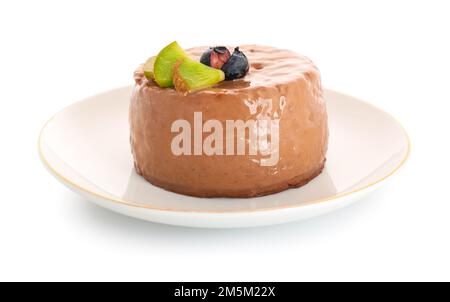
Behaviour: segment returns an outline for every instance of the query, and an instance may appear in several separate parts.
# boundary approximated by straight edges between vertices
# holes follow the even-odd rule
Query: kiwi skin
[[[154,78],[157,84],[161,87],[173,87],[173,73],[174,67],[178,60],[185,58],[187,58],[186,52],[180,47],[176,41],[174,41],[162,49],[157,56],[154,65]]]
[[[174,67],[173,79],[173,83],[176,91],[186,94],[189,92],[189,88],[184,80],[181,75],[179,71],[179,67],[183,60],[178,60],[180,61],[177,61]]]
[[[219,69],[215,69],[193,60],[189,58],[185,58],[177,61],[174,67],[173,80],[174,85],[176,90],[184,94],[202,89],[207,88],[216,84],[224,80],[225,76],[224,72]]]

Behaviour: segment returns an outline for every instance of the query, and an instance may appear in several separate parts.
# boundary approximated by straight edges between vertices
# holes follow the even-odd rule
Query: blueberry
[[[225,80],[232,80],[244,77],[249,69],[249,63],[247,58],[243,52],[239,50],[239,47],[236,47],[233,53],[226,63],[222,66],[222,70],[225,74]]]
[[[230,57],[230,53],[226,47],[222,46],[218,46],[214,47],[211,47],[203,53],[200,59],[200,62],[206,65],[217,69],[221,69],[225,62],[227,62]]]
[[[204,52],[203,53],[200,58],[200,62],[205,65],[210,66],[210,59],[211,53],[213,49],[211,46],[209,49]]]
[[[228,51],[229,53],[228,49],[224,46],[217,46],[213,48],[216,53],[221,54],[226,54]]]

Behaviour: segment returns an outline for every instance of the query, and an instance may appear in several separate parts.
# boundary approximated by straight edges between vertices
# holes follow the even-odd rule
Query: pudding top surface
[[[290,82],[298,80],[300,78],[308,78],[311,76],[319,77],[319,71],[309,58],[298,54],[292,51],[267,46],[253,45],[244,45],[238,47],[248,58],[250,66],[249,71],[244,78],[231,81],[224,81],[214,86],[194,93],[215,93],[220,92],[227,93],[231,93],[246,89],[250,89],[260,87],[274,86],[280,84],[286,84]],[[168,88],[160,88],[152,81],[148,81],[143,74],[142,65],[135,73],[135,79],[137,84],[145,84],[155,89],[176,90]],[[198,61],[201,55],[209,46],[191,48],[186,50],[190,57]],[[227,47],[233,53],[233,47]]]

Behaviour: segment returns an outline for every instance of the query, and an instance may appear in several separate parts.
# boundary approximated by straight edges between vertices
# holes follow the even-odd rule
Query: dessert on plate
[[[321,86],[320,73],[311,60],[292,51],[257,45],[243,45],[235,48],[222,46],[210,47],[197,47],[184,50],[175,41],[161,50],[158,55],[150,58],[134,72],[135,83],[132,94],[129,114],[131,147],[136,171],[152,184],[173,192],[200,197],[252,197],[265,195],[304,185],[320,174],[325,165],[328,140],[327,114]]]

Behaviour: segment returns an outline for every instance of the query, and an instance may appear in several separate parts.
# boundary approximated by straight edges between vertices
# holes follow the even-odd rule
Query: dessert
[[[152,184],[173,192],[200,197],[254,197],[278,192],[289,188],[302,186],[321,173],[325,163],[328,140],[328,132],[326,106],[323,98],[319,71],[309,59],[293,52],[265,46],[247,45],[236,47],[200,47],[184,50],[175,42],[165,47],[155,58],[151,58],[136,70],[134,75],[135,83],[132,94],[129,114],[131,147],[136,171]]]

